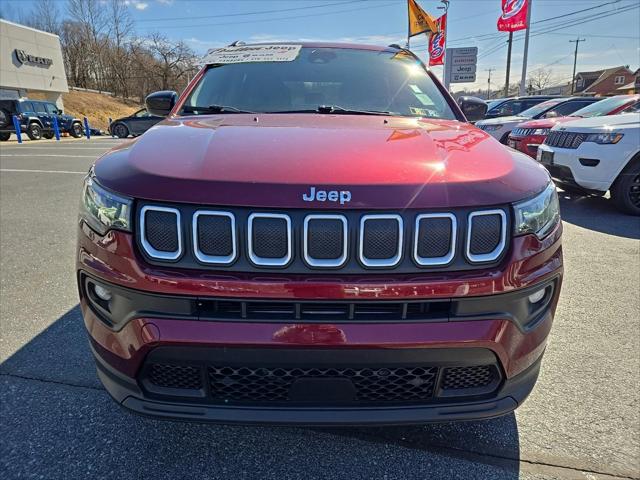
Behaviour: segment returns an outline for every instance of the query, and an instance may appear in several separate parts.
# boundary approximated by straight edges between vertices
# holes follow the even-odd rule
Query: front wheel
[[[4,133],[0,133],[0,141],[8,141],[11,135],[11,133],[7,132],[2,132]]]
[[[640,155],[636,155],[628,167],[626,167],[616,180],[611,189],[611,197],[617,208],[623,212],[631,215],[640,216]]]
[[[81,124],[78,122],[74,123],[73,123],[71,128],[70,133],[74,138],[78,138],[82,137],[83,133],[83,129]]]
[[[40,125],[34,122],[34,123],[29,124],[29,126],[27,130],[27,136],[28,136],[30,140],[40,140],[42,137],[42,129]]]
[[[126,138],[129,136],[129,132],[127,127],[123,124],[118,123],[120,124],[116,124],[113,128],[113,133],[119,138]]]

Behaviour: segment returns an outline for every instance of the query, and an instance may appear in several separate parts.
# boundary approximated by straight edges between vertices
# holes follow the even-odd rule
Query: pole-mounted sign
[[[478,47],[464,47],[462,48],[446,48],[445,75],[445,84],[452,83],[467,83],[476,81],[477,59]]]

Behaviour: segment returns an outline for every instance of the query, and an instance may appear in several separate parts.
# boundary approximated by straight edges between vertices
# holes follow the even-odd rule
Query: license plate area
[[[545,165],[553,165],[554,163],[554,152],[547,151],[543,150],[541,153],[540,158],[540,162]]]

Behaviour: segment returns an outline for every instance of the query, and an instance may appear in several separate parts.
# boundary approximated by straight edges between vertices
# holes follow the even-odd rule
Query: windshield
[[[562,102],[566,101],[566,99],[563,98],[559,99],[554,99],[545,101],[525,110],[517,115],[528,118],[534,118],[543,113]]]
[[[492,100],[487,103],[488,110],[491,110],[497,106],[505,102],[507,100],[503,99],[498,99],[500,100]]]
[[[570,116],[577,116],[586,118],[604,116],[630,102],[633,97],[625,96],[617,96],[598,101],[575,112]]]
[[[379,114],[383,112],[394,115],[452,119],[457,119],[443,96],[423,67],[411,56],[404,52],[375,51],[340,48],[302,48],[294,61],[238,63],[210,66],[183,105],[181,114],[236,113],[246,112],[267,113],[283,112],[358,113]]]

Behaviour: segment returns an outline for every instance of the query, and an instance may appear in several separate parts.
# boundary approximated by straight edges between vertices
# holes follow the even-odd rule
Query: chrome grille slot
[[[435,213],[433,214],[425,214],[416,216],[414,247],[414,258],[417,264],[424,266],[446,265],[451,262],[455,255],[455,249],[457,234],[457,221],[455,215],[448,213]]]
[[[469,261],[475,263],[490,262],[496,260],[503,253],[506,243],[506,216],[503,210],[489,210],[485,211],[479,211],[470,213],[468,219],[466,250],[466,254]]]
[[[181,215],[179,210],[172,208],[153,206],[144,206],[140,212],[140,220],[141,240],[145,253],[151,257],[164,260],[176,260],[182,255],[182,238]]]

